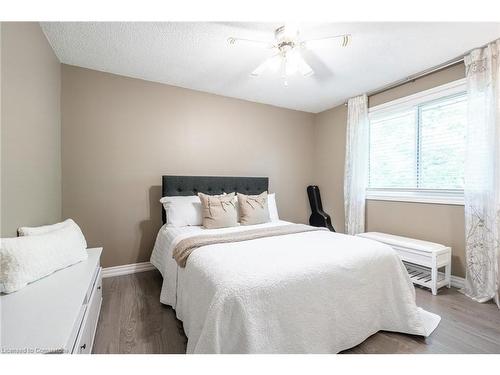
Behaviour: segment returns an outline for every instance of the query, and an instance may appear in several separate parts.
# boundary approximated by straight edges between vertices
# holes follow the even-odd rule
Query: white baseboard
[[[451,285],[456,288],[460,288],[459,289],[463,288],[465,284],[465,280],[464,278],[452,275],[451,276]]]
[[[102,273],[103,278],[125,275],[141,272],[148,271],[156,268],[149,262],[143,262],[141,263],[137,263],[103,268]]]

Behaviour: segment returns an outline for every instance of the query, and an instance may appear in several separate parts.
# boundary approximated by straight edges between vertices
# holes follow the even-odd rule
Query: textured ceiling
[[[56,54],[62,63],[188,88],[251,101],[315,113],[328,109],[341,103],[347,98],[374,89],[436,65],[500,37],[500,23],[310,23],[300,24],[302,40],[344,33],[352,34],[351,44],[343,49],[336,40],[317,42],[304,53],[305,60],[313,67],[315,74],[309,77],[295,76],[289,79],[289,86],[284,85],[279,73],[253,77],[249,74],[272,52],[257,45],[246,44],[228,45],[227,38],[231,36],[272,41],[274,29],[281,24],[259,23],[113,23],[49,22],[41,25]]]

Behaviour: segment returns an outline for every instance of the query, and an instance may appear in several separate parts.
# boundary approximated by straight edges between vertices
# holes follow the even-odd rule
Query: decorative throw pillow
[[[240,221],[242,225],[251,225],[265,223],[270,221],[270,218],[268,206],[268,195],[266,191],[258,195],[246,195],[238,193],[238,200],[240,215]]]
[[[237,206],[235,198],[235,193],[220,195],[208,195],[201,193],[197,193],[201,201],[203,216],[203,220],[202,225],[206,228],[211,229],[238,226],[237,215]]]

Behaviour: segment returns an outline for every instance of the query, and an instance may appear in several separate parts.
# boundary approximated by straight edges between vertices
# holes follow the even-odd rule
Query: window
[[[369,180],[368,199],[396,200],[456,204],[463,204],[465,141],[465,130],[467,111],[466,96],[464,82],[460,80],[370,109]]]

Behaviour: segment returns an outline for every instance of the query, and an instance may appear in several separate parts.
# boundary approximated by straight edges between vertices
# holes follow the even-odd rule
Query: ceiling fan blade
[[[302,45],[306,45],[306,46],[311,43],[327,40],[334,39],[341,39],[341,45],[342,47],[346,47],[349,43],[351,38],[351,34],[343,34],[341,35],[328,36],[326,37],[318,38],[306,40],[302,42]]]
[[[243,38],[229,37],[226,41],[231,45],[235,45],[238,43],[245,43],[259,45],[263,46],[267,48],[273,48],[274,46],[272,43],[264,41],[258,40],[247,39]]]
[[[349,44],[351,37],[351,35],[350,34],[346,34],[343,36],[342,47],[347,47],[348,43]]]
[[[281,65],[281,61],[279,53],[267,59],[258,66],[257,67],[251,74],[253,76],[257,76],[261,75],[264,71],[268,69],[273,71],[277,71]]]

